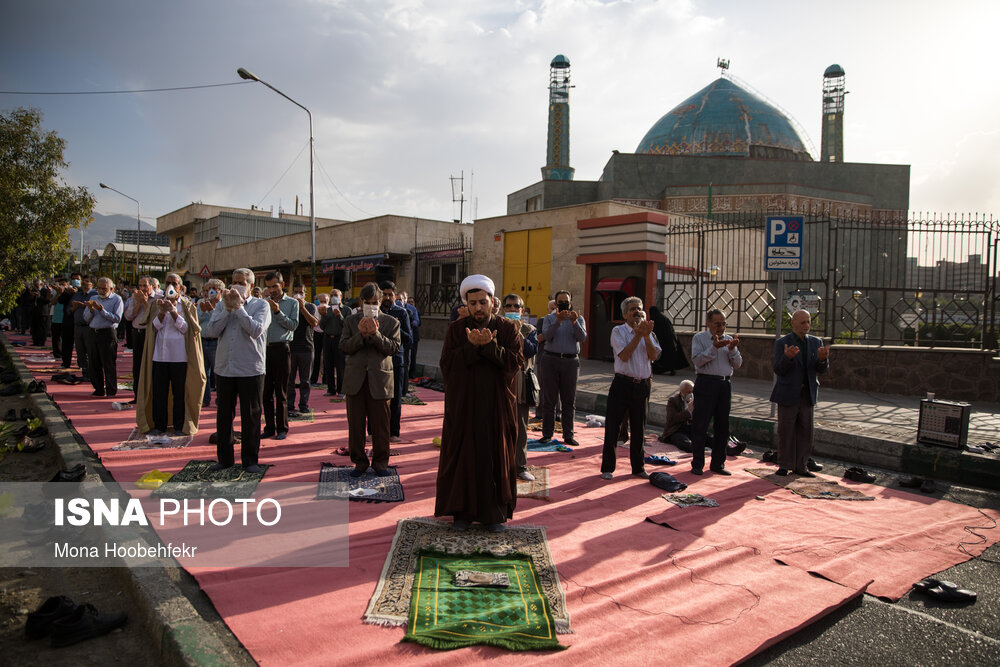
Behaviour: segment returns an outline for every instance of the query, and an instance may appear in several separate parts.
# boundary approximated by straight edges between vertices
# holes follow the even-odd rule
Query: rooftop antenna
[[[718,58],[717,61],[716,67],[720,69],[723,76],[725,76],[730,66],[730,59]]]

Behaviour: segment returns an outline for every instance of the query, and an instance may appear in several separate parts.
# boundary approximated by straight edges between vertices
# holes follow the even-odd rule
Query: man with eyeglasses
[[[286,439],[288,430],[287,391],[291,366],[290,345],[299,321],[299,303],[284,293],[283,277],[280,271],[273,271],[265,275],[265,284],[268,294],[267,303],[271,312],[271,321],[267,333],[266,371],[263,389],[263,413],[266,426],[261,434],[262,438],[273,437],[277,440]]]
[[[560,290],[555,294],[556,310],[545,317],[540,327],[540,335],[544,337],[545,343],[539,371],[545,378],[542,384],[542,417],[543,421],[541,442],[548,442],[553,437],[556,405],[559,400],[562,406],[561,417],[564,444],[575,446],[579,444],[574,438],[575,401],[578,383],[580,362],[579,358],[580,344],[587,339],[587,331],[584,317],[572,308],[570,291]]]
[[[97,282],[97,294],[87,301],[83,317],[91,330],[90,347],[88,354],[90,365],[90,378],[94,391],[92,396],[99,397],[109,396],[114,397],[117,393],[117,374],[116,370],[117,348],[116,328],[121,321],[125,306],[120,296],[114,292],[114,283],[110,278],[102,277]]]
[[[726,317],[718,308],[707,312],[707,329],[695,334],[692,340],[692,358],[696,371],[692,433],[692,473],[699,476],[703,473],[708,424],[713,421],[713,437],[710,470],[721,475],[732,475],[725,467],[729,437],[729,419],[732,392],[731,377],[734,371],[742,366],[743,360],[739,349],[740,341],[738,337],[726,334]]]
[[[525,305],[519,295],[511,293],[504,297],[502,309],[504,316],[518,326],[523,342],[524,365],[515,377],[515,391],[517,403],[518,430],[515,445],[515,462],[518,480],[532,481],[536,478],[527,470],[527,427],[529,416],[529,407],[537,403],[539,388],[534,372],[534,363],[538,345],[536,328],[522,320]]]

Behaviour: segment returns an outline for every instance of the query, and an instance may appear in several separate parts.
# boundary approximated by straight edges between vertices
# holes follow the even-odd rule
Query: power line
[[[374,215],[358,206],[348,199],[340,190],[327,172],[324,166],[319,159],[317,151],[316,156],[316,162],[320,165],[320,170],[337,192],[346,202],[359,211],[370,217],[375,217]]]
[[[265,194],[258,202],[256,206],[260,207],[263,202],[280,183],[288,172],[295,164],[305,149],[309,146],[309,142],[307,141],[300,150],[296,156],[272,187]],[[293,213],[298,216],[298,210]]]
[[[253,83],[253,81],[240,81],[217,84],[146,89],[126,90],[87,91],[0,91],[0,94],[15,95],[97,95],[126,94],[188,90],[220,87],[242,85]]]

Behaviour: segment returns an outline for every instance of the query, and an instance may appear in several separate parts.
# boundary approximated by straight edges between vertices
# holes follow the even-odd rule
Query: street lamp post
[[[309,121],[310,173],[309,178],[310,215],[311,235],[311,299],[315,301],[316,293],[316,225],[314,207],[314,148],[313,121],[311,113],[308,108],[291,98],[276,88],[240,66],[237,71],[240,78],[261,83],[302,109],[307,113]]]
[[[139,263],[140,245],[141,225],[139,201],[132,197],[123,193],[118,190],[103,183],[99,183],[101,188],[111,190],[133,201],[137,204],[137,226],[136,249],[134,283],[137,284],[139,276]]]

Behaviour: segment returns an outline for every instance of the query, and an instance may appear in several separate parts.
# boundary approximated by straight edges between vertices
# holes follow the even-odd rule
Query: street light
[[[135,284],[138,284],[139,274],[139,263],[140,241],[141,225],[139,205],[139,201],[132,197],[123,193],[118,190],[100,182],[100,188],[111,190],[133,201],[137,204],[137,227],[136,248],[135,271],[134,280]]]
[[[314,209],[314,149],[313,122],[311,112],[306,107],[255,75],[244,68],[240,67],[237,71],[240,78],[261,83],[302,109],[307,113],[309,121],[310,172],[309,180],[310,213],[311,235],[311,300],[316,298],[316,225]]]

